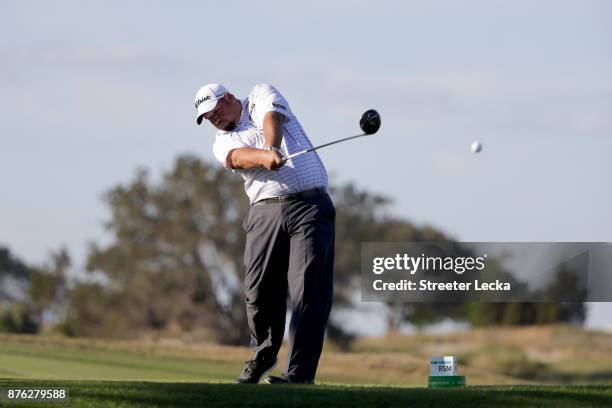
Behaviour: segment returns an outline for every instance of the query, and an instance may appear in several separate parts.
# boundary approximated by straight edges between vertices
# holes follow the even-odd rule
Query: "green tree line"
[[[249,336],[242,293],[244,238],[242,221],[249,207],[241,178],[219,167],[189,155],[177,157],[174,167],[163,174],[159,181],[152,181],[148,171],[139,170],[130,182],[113,187],[103,195],[111,215],[105,226],[112,239],[108,245],[94,243],[89,246],[85,272],[78,278],[68,280],[66,273],[72,264],[67,250],[61,249],[51,255],[47,265],[33,267],[14,257],[6,247],[0,246],[0,331],[35,333],[45,329],[55,330],[70,336],[133,338],[145,333],[173,331],[180,333],[200,332],[217,342],[225,344],[248,344]],[[452,238],[429,226],[417,226],[407,220],[389,214],[391,199],[361,190],[350,183],[329,188],[337,210],[334,306],[327,336],[344,348],[349,346],[355,334],[345,331],[342,316],[358,307],[355,294],[359,292],[361,241],[452,241]],[[387,305],[386,319],[389,330],[396,330],[406,321],[421,326],[447,318],[479,325],[567,322],[581,323],[585,316],[584,303],[562,304],[546,303],[454,303]]]

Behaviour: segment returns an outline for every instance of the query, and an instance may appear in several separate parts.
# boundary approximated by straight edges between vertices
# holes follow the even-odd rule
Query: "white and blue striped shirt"
[[[257,84],[242,102],[242,112],[240,120],[233,131],[224,131],[218,130],[213,147],[213,154],[225,167],[227,156],[231,150],[242,147],[265,148],[265,140],[263,132],[263,118],[266,113],[272,111],[282,113],[285,117],[282,142],[280,148],[285,156],[313,146],[285,99],[275,87],[265,84]],[[251,203],[267,198],[296,193],[317,187],[327,187],[328,180],[325,168],[319,156],[315,151],[288,160],[285,165],[274,171],[269,171],[262,167],[233,170],[243,177],[245,184],[245,190]]]

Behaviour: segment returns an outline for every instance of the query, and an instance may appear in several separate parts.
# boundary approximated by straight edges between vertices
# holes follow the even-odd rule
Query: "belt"
[[[327,192],[325,188],[319,187],[292,194],[285,195],[263,199],[251,204],[251,206],[258,206],[268,204],[289,202],[299,200],[305,198],[314,196],[325,193]]]

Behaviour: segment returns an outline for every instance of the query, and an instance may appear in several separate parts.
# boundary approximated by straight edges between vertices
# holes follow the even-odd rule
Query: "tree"
[[[211,166],[193,157],[184,156],[177,159],[174,169],[164,174],[159,185],[152,184],[146,171],[141,170],[129,185],[115,187],[104,196],[111,209],[111,219],[106,226],[113,237],[113,243],[105,248],[93,243],[88,256],[87,270],[102,276],[105,283],[96,285],[87,284],[75,289],[70,315],[77,333],[101,332],[100,327],[111,320],[116,331],[126,335],[134,335],[139,330],[161,330],[175,324],[183,330],[205,327],[211,330],[218,341],[231,344],[244,344],[248,335],[242,292],[244,233],[242,229],[242,219],[248,207],[242,183],[236,176],[217,166]],[[113,304],[113,309],[107,317],[97,307],[82,305],[90,300],[82,295],[94,291],[100,291],[95,298],[103,304]]]
[[[31,273],[31,269],[23,262],[12,255],[9,249],[5,247],[0,247],[0,331],[19,333],[34,333],[38,331],[38,326],[32,317],[32,312],[28,300],[27,292]]]
[[[110,208],[111,218],[106,227],[114,239],[107,247],[91,244],[86,267],[92,277],[98,277],[97,282],[81,282],[70,292],[69,332],[78,335],[135,335],[142,330],[164,330],[173,325],[187,331],[197,328],[207,328],[221,343],[246,344],[249,339],[242,285],[244,271],[243,256],[245,234],[241,224],[249,208],[241,179],[216,165],[210,165],[190,156],[178,157],[173,169],[162,176],[160,183],[153,183],[145,170],[138,171],[134,180],[126,185],[117,186],[104,195]],[[335,308],[354,307],[353,297],[358,281],[360,242],[374,239],[390,227],[380,222],[378,217],[388,200],[356,189],[351,184],[331,191],[338,209],[337,228]],[[329,335],[340,342],[351,339],[332,318]],[[406,223],[400,227],[411,231],[411,226]]]
[[[98,277],[97,282],[82,282],[71,291],[67,330],[76,335],[131,336],[143,330],[165,330],[171,326],[187,331],[197,328],[207,328],[218,342],[233,344],[246,344],[249,339],[242,288],[244,239],[242,221],[248,210],[248,204],[241,179],[216,165],[210,165],[190,156],[178,157],[173,169],[163,175],[159,183],[153,183],[145,170],[138,171],[134,180],[126,185],[117,186],[104,195],[112,217],[105,227],[113,238],[109,246],[91,245],[88,257],[87,268],[92,277]],[[347,184],[330,190],[337,209],[334,307],[327,335],[343,347],[348,347],[353,337],[343,329],[338,312],[355,308],[354,296],[359,287],[361,242],[391,239],[436,239],[443,235],[430,228],[418,229],[408,222],[386,216],[384,212],[390,202],[387,198],[365,192]]]
[[[68,270],[71,265],[71,261],[70,256],[66,248],[61,248],[57,251],[51,253],[51,262],[41,267],[32,267],[31,272],[28,293],[33,315],[33,319],[37,322],[39,326],[56,324],[65,320],[66,309],[67,275]]]
[[[52,260],[50,265],[39,267],[29,266],[13,256],[7,248],[0,247],[0,331],[4,331],[20,333],[37,333],[45,322],[45,317],[54,322],[64,320],[63,311],[66,287],[65,273],[70,264],[70,259],[67,251],[63,249],[51,254]]]
[[[13,256],[8,248],[0,246],[0,303],[6,303],[15,301],[24,298],[31,271],[25,263]]]
[[[465,305],[465,312],[463,319],[475,326],[503,325],[509,326],[560,323],[582,324],[586,317],[586,308],[585,303],[587,296],[587,290],[579,286],[577,275],[566,269],[562,268],[557,270],[550,284],[543,289],[532,292],[530,297],[542,300],[538,302],[516,302],[482,303],[470,302]],[[521,286],[523,291],[528,291],[527,285],[513,280],[512,287]],[[573,298],[574,302],[559,302],[563,297]],[[506,280],[513,279],[509,274]]]
[[[336,228],[336,252],[335,273],[334,312],[356,310],[355,293],[360,291],[361,261],[360,255],[362,242],[401,242],[450,241],[449,237],[429,226],[418,227],[406,220],[386,214],[393,201],[389,198],[360,190],[350,183],[338,188],[332,188],[331,192],[337,209]],[[462,305],[451,304],[401,303],[387,303],[387,326],[390,331],[398,330],[403,322],[410,321],[417,324],[428,323],[445,317],[457,315]],[[332,333],[343,349],[348,348],[353,337],[343,331],[340,323],[333,313],[327,334]]]
[[[163,174],[158,182],[153,182],[146,170],[139,170],[133,180],[126,184],[114,187],[104,195],[111,215],[106,227],[112,238],[109,245],[91,244],[87,261],[88,280],[77,284],[70,291],[65,331],[73,335],[94,336],[135,336],[144,331],[165,331],[177,328],[181,331],[204,330],[219,342],[227,344],[247,344],[250,337],[246,320],[242,283],[244,275],[243,255],[245,234],[242,223],[249,207],[241,179],[216,164],[212,165],[187,155],[178,157],[173,168]],[[356,310],[356,295],[360,288],[360,259],[361,243],[371,241],[448,241],[453,242],[451,238],[430,227],[418,227],[405,220],[385,213],[392,202],[388,198],[359,190],[351,184],[329,188],[337,209],[334,305],[327,335],[343,348],[348,348],[354,336],[343,328],[342,312]],[[503,312],[467,306],[463,303],[413,304],[388,305],[389,330],[395,330],[405,321],[418,325],[424,325],[444,318],[467,319],[475,324],[519,321],[516,310]]]

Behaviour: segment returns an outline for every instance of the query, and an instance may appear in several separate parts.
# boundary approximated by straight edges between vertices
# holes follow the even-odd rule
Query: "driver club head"
[[[376,133],[379,129],[381,125],[381,118],[378,112],[374,109],[370,109],[363,113],[359,123],[360,127],[366,135],[370,135]]]

